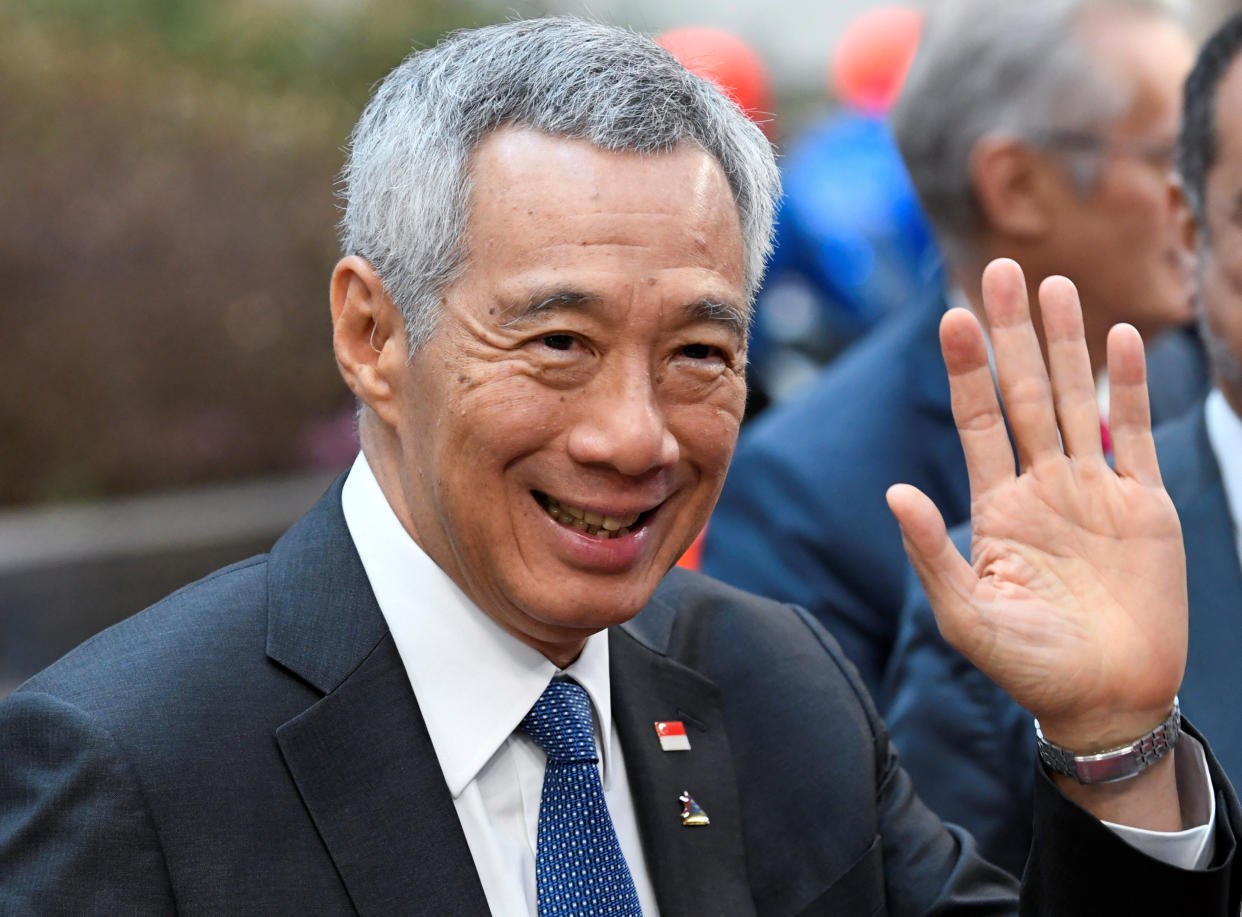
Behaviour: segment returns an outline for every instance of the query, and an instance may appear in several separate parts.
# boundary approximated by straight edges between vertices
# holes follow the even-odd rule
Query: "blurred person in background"
[[[898,480],[914,483],[933,497],[952,526],[969,515],[969,488],[937,344],[936,326],[948,305],[963,304],[981,314],[978,274],[988,259],[1004,255],[1018,259],[1031,279],[1063,274],[1079,285],[1093,370],[1103,376],[1106,332],[1114,322],[1130,321],[1148,338],[1192,318],[1186,271],[1176,240],[1167,191],[1183,79],[1193,59],[1193,45],[1179,21],[1155,0],[1066,0],[1018,5],[962,0],[935,9],[892,117],[898,142],[948,261],[947,288],[881,326],[826,370],[810,389],[756,421],[743,436],[705,540],[702,570],[743,588],[806,607],[830,629],[877,697],[905,598],[908,568],[898,527],[883,514],[885,489]],[[1174,416],[1200,395],[1201,367],[1178,358],[1173,368],[1152,369],[1153,411],[1156,417]]]
[[[782,151],[783,198],[778,218],[776,245],[764,288],[760,291],[749,351],[748,380],[750,387],[748,418],[759,414],[769,403],[784,401],[816,378],[819,369],[887,316],[921,302],[941,286],[940,256],[886,118],[914,56],[922,24],[923,12],[908,6],[884,6],[865,11],[849,24],[836,41],[829,64],[828,88],[840,106],[796,133]]]
[[[1183,710],[1218,739],[1213,745],[1223,767],[1236,779],[1242,776],[1242,730],[1238,729],[1238,698],[1242,696],[1242,629],[1239,624],[1242,590],[1238,532],[1242,521],[1242,219],[1242,16],[1234,16],[1205,45],[1186,85],[1177,159],[1181,182],[1174,185],[1186,248],[1197,264],[1199,319],[1211,359],[1213,387],[1205,400],[1155,433],[1164,484],[1179,514],[1186,552],[1190,613],[1188,665],[1180,693]],[[941,638],[928,600],[914,579],[887,678],[892,702],[885,715],[892,735],[923,799],[943,818],[971,829],[988,858],[1017,874],[1023,869],[1031,837],[1034,761],[1030,714],[1012,702],[995,684]],[[969,525],[954,534],[959,547],[969,551]]]
[[[1015,883],[917,801],[856,674],[810,615],[671,567],[709,513],[725,474],[743,410],[746,324],[768,249],[778,176],[768,141],[725,98],[648,40],[622,29],[552,18],[464,31],[410,57],[380,84],[353,133],[345,172],[344,251],[329,285],[335,358],[360,405],[361,451],[352,467],[270,551],[217,572],[87,642],[0,702],[0,905],[2,913],[432,914],[567,915],[1018,913]],[[994,342],[1003,397],[1019,396],[1014,438],[1057,482],[1015,470],[978,320],[962,309],[946,315],[945,353],[981,514],[975,530],[1001,558],[1042,572],[1036,587],[997,599],[947,545],[943,519],[916,488],[894,488],[890,499],[940,614],[967,635],[980,617],[998,637],[981,664],[1042,715],[1050,739],[1080,753],[1147,735],[1162,740],[1150,760],[1122,752],[1125,786],[1094,786],[1061,767],[1046,771],[1022,913],[1086,917],[1114,905],[1128,912],[1236,914],[1242,890],[1233,826],[1242,814],[1191,726],[1180,729],[1174,698],[1185,660],[1185,593],[1180,536],[1150,446],[1141,340],[1128,328],[1110,337],[1114,415],[1127,421],[1113,472],[1102,461],[1094,392],[1072,284],[1050,279],[1044,318],[1074,354],[1046,374],[1016,264],[988,265],[984,308],[1009,322]],[[1032,670],[1013,619],[1028,620],[1054,648]],[[1060,451],[1055,408],[1079,407],[1062,427],[1074,461]],[[1095,639],[1077,639],[1085,612]],[[1220,818],[1205,804],[1220,790]],[[1179,850],[1187,826],[1198,843]]]

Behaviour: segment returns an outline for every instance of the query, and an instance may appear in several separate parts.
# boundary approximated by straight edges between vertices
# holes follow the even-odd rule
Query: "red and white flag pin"
[[[686,732],[684,725],[681,721],[657,721],[654,725],[662,750],[666,752],[675,751],[689,751],[691,747]]]

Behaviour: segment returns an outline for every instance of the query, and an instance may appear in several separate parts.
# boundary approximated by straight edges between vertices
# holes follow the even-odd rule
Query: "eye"
[[[700,343],[685,345],[681,350],[682,356],[694,360],[705,360],[715,357],[721,356],[719,348],[711,345]]]
[[[568,351],[575,345],[575,339],[572,335],[566,334],[550,334],[539,338],[540,343],[552,350],[561,351]]]

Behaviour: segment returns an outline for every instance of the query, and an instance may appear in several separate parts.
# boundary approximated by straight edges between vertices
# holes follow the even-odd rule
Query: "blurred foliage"
[[[343,96],[352,101],[412,48],[429,46],[450,29],[481,23],[468,3],[429,0],[165,0],[8,0],[9,16],[43,23],[65,37],[118,43],[131,52],[141,52],[153,61],[269,92],[290,90]]]
[[[332,364],[326,290],[336,249],[333,186],[347,132],[373,84],[411,49],[433,43],[446,30],[483,21],[470,5],[444,0],[106,0],[8,0],[0,8],[0,184],[0,284],[7,348],[0,384],[0,505],[111,494],[343,463],[349,457],[349,397]]]

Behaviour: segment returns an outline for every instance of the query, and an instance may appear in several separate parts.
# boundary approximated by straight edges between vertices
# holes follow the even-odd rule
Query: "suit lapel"
[[[277,740],[288,767],[359,914],[428,913],[451,915],[487,915],[483,891],[453,804],[399,656],[390,637],[386,637],[341,686],[277,731]]]
[[[650,650],[622,629],[610,630],[610,662],[614,720],[623,750],[647,865],[663,914],[713,913],[723,915],[754,915],[743,847],[740,802],[717,689],[710,681]],[[687,752],[662,752],[654,727],[655,721],[682,720],[692,748]],[[710,817],[710,825],[690,828],[681,824],[679,794],[688,790]]]
[[[1190,612],[1188,660],[1181,693],[1184,713],[1211,739],[1218,758],[1233,776],[1242,772],[1242,739],[1237,730],[1234,706],[1219,700],[1242,692],[1242,675],[1236,662],[1242,655],[1242,570],[1239,566],[1236,536],[1221,475],[1207,433],[1203,409],[1163,429],[1158,444],[1161,467],[1181,523],[1186,554]]]
[[[276,739],[290,773],[359,915],[417,912],[451,915],[486,915],[488,910],[469,849],[407,676],[345,525],[340,502],[341,478],[310,513],[276,544],[269,559],[268,657],[322,692],[323,698],[276,730]]]

